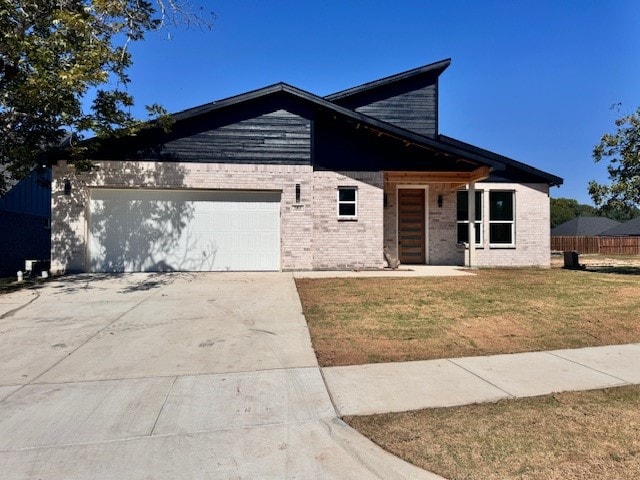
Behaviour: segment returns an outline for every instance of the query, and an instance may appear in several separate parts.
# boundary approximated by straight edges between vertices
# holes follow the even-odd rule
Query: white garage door
[[[206,191],[190,190],[178,191],[143,189],[92,189],[90,201],[88,254],[91,272],[182,271],[235,271],[250,270],[259,271],[280,270],[280,192],[232,191]]]

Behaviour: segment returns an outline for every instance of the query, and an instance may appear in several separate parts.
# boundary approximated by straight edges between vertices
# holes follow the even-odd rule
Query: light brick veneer
[[[383,172],[344,172],[314,171],[309,165],[290,165],[105,161],[96,163],[98,170],[76,175],[75,169],[62,162],[53,168],[52,201],[52,273],[85,271],[89,191],[93,187],[130,188],[273,190],[281,192],[281,270],[379,268],[385,266],[382,253],[383,244],[397,257],[397,188],[402,185],[384,180]],[[478,183],[476,188],[483,191],[483,215],[484,243],[476,252],[477,266],[549,266],[550,239],[548,186],[544,184]],[[448,184],[431,184],[427,186],[428,244],[428,264],[464,265],[465,251],[457,242],[456,209],[456,189]],[[493,189],[515,191],[515,247],[501,248],[489,246],[489,192]],[[341,186],[352,186],[358,189],[358,221],[339,221],[337,215],[337,189]],[[294,208],[296,182],[301,185],[301,208]],[[69,179],[72,186],[71,195],[64,195],[64,179]],[[442,195],[442,207],[438,206],[438,195]]]
[[[95,187],[118,188],[132,188],[264,190],[281,191],[281,269],[288,270],[347,268],[375,268],[383,266],[382,249],[382,173],[314,172],[310,165],[233,164],[209,163],[138,162],[96,162],[97,171],[76,174],[75,169],[62,162],[53,168],[52,199],[52,259],[51,272],[58,273],[86,271],[87,239],[87,228],[90,188]],[[357,186],[359,194],[359,214],[356,222],[340,222],[337,218],[336,193],[338,186]],[[301,185],[301,208],[294,208],[296,182]],[[72,186],[71,195],[64,195],[64,179],[69,179]]]
[[[483,189],[483,214],[484,242],[483,248],[477,249],[476,257],[478,266],[492,267],[499,266],[504,267],[537,266],[546,268],[550,266],[550,214],[549,187],[545,184],[491,183],[478,183],[476,189]],[[489,247],[489,190],[503,190],[515,192],[515,247]]]
[[[314,256],[313,269],[356,269],[379,268],[384,266],[383,253],[383,176],[382,172],[340,172],[316,171],[313,175],[314,237],[313,248]],[[337,219],[337,189],[342,186],[358,187],[358,210],[357,221],[341,221]]]
[[[483,244],[476,249],[476,266],[485,267],[550,266],[550,211],[547,184],[529,184],[481,182],[476,184],[476,190],[483,190]],[[428,195],[427,212],[428,263],[436,265],[463,265],[465,261],[465,248],[457,244],[456,202],[458,189],[448,184],[427,184]],[[515,247],[490,247],[488,234],[489,228],[489,190],[509,190],[515,192]],[[387,206],[384,210],[384,245],[397,257],[397,188],[421,188],[419,184],[406,183],[400,184],[387,181],[384,186]],[[438,195],[442,195],[442,207],[438,206]]]

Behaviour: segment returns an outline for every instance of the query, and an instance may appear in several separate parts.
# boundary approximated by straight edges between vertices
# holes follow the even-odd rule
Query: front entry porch
[[[398,258],[403,265],[464,265],[468,267],[476,266],[475,257],[475,247],[470,249],[468,243],[458,243],[457,191],[462,190],[473,191],[477,182],[487,178],[489,174],[489,167],[482,167],[470,172],[384,172],[384,245],[392,256]],[[468,222],[469,238],[475,238],[475,222]],[[469,212],[475,211],[474,198],[473,193],[468,204]]]

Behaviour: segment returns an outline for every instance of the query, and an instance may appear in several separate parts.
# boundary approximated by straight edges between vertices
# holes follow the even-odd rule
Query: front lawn
[[[640,276],[582,271],[527,269],[504,270],[478,270],[475,276],[457,277],[300,279],[296,282],[316,353],[322,366],[328,366],[444,358],[640,342]]]
[[[502,401],[495,403],[360,417],[346,417],[345,421],[387,450],[408,461],[451,480],[532,479],[559,480],[571,479],[634,480],[640,477],[640,387],[633,386],[586,392],[567,392],[541,397]]]

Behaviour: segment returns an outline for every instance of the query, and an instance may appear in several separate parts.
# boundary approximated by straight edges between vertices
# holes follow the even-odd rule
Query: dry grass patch
[[[585,392],[573,392],[526,399],[502,401],[497,403],[360,417],[346,417],[345,421],[384,448],[407,461],[452,480],[495,479],[569,479],[634,480],[640,477],[640,386]]]
[[[300,279],[296,281],[318,359],[323,366],[445,358],[640,342],[640,276],[606,274],[581,271],[520,269],[516,270],[480,270],[476,276],[460,277]]]

